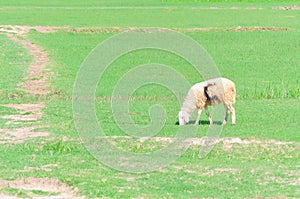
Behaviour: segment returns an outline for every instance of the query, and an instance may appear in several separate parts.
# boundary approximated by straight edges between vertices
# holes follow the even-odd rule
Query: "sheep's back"
[[[223,102],[228,105],[235,103],[236,93],[235,85],[231,80],[224,78],[217,78],[215,79],[211,79],[204,82],[197,83],[192,86],[189,91],[186,97],[185,98],[182,109],[186,109],[186,110],[190,109],[192,110],[196,108],[201,109],[205,108],[207,106],[213,106]],[[193,104],[197,105],[195,106],[197,107],[193,107]]]
[[[223,102],[226,104],[231,104],[235,103],[236,92],[235,85],[231,80],[224,78],[215,78],[217,79],[212,79],[207,81],[207,85],[211,85],[207,87],[207,94],[209,98],[207,101],[207,104],[210,105],[216,105]]]

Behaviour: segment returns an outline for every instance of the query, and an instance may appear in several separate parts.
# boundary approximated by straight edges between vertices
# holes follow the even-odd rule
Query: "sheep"
[[[203,109],[205,109],[205,112],[209,119],[210,125],[213,125],[213,121],[210,115],[208,110],[208,106],[214,106],[220,103],[223,103],[226,111],[226,114],[222,125],[226,125],[229,112],[232,116],[232,125],[236,124],[235,110],[232,105],[235,103],[236,94],[236,90],[235,85],[232,81],[226,78],[215,78],[217,79],[212,79],[199,83],[197,83],[191,87],[186,96],[180,111],[178,114],[179,121],[179,125],[184,125],[189,123],[189,119],[192,113],[198,108],[198,114],[195,122],[195,126],[199,124],[200,117]]]

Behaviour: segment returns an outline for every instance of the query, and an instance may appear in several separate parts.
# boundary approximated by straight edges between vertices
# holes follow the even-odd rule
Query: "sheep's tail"
[[[236,101],[236,87],[235,85],[231,80],[230,83],[225,84],[224,93],[225,91],[224,95],[225,93],[225,98],[224,100],[231,104],[234,104]]]

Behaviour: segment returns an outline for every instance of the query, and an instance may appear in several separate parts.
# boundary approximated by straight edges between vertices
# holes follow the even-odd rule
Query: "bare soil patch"
[[[232,10],[238,10],[239,8],[240,7],[233,6],[229,8]]]
[[[41,33],[51,33],[55,32],[59,30],[69,28],[65,26],[56,26],[58,27],[53,26],[49,27],[50,26],[33,26],[35,27],[30,27],[28,28],[33,29]]]
[[[239,27],[231,28],[227,28],[223,29],[223,31],[227,31],[240,32],[246,32],[261,31],[265,32],[266,31],[288,31],[288,28],[282,27],[277,28],[279,27],[245,27],[237,26]]]
[[[249,140],[245,139],[230,137],[226,138],[220,138],[215,140],[216,144],[218,143],[222,143],[225,145],[240,144],[244,145],[259,144],[265,144],[284,145],[293,144],[293,142],[288,142],[273,140],[261,140],[253,139]],[[166,137],[143,137],[139,139],[142,142],[147,141],[162,142],[166,142],[170,143],[174,142],[176,138]],[[206,143],[207,138],[189,138],[191,139],[187,139],[186,141],[191,143],[191,145],[196,145],[205,146],[205,141]],[[116,139],[121,137],[119,136],[111,136],[113,137],[106,137],[109,138]],[[130,137],[128,136],[122,136],[126,139],[130,139]]]
[[[0,193],[0,198],[7,199],[20,199],[18,197],[14,196],[4,195],[6,194]]]
[[[52,33],[62,29],[66,29],[69,27],[63,26],[26,26],[8,25],[1,25],[0,28],[0,32],[5,33],[10,33],[17,34],[22,36],[26,36],[26,35],[30,30],[34,30],[41,33]]]
[[[19,84],[20,88],[29,94],[37,94],[41,95],[46,94],[50,92],[49,87],[47,83],[47,77],[54,74],[49,71],[46,67],[47,62],[48,64],[49,59],[46,53],[38,46],[26,40],[26,34],[31,30],[35,30],[42,33],[48,33],[57,31],[57,29],[62,29],[66,27],[54,27],[32,26],[34,27],[28,26],[16,26],[7,25],[3,26],[0,26],[0,33],[6,34],[12,40],[23,45],[24,48],[28,50],[31,55],[33,55],[33,61],[30,66],[28,71],[28,75],[23,79],[26,81]]]
[[[201,176],[212,176],[220,174],[225,173],[235,174],[240,172],[240,170],[236,168],[215,168],[213,169],[208,166],[204,167],[203,166],[200,170],[202,171],[199,171],[199,169],[194,170],[188,169],[187,169],[183,166],[173,166],[174,169],[178,171],[183,171],[187,173],[195,173]]]
[[[214,10],[219,10],[221,8],[214,6],[210,7],[209,8],[209,9]]]
[[[250,7],[245,8],[248,10],[257,10],[259,8],[252,6]]]
[[[56,27],[47,27],[37,26],[33,27],[27,26],[13,26],[7,25],[5,26],[0,26],[0,33],[6,34],[10,40],[20,44],[33,56],[33,60],[29,67],[28,71],[28,75],[24,78],[24,82],[18,84],[20,90],[24,91],[30,95],[45,95],[51,92],[49,85],[47,81],[49,76],[54,74],[45,66],[48,64],[49,60],[47,53],[42,50],[39,46],[27,40],[26,36],[29,31],[33,29],[39,32],[44,33],[48,33],[56,31]],[[35,104],[31,103],[25,104],[7,104],[1,105],[10,108],[17,109],[19,113],[17,114],[6,115],[0,116],[0,118],[9,120],[5,123],[8,127],[0,130],[1,135],[2,134],[0,142],[3,143],[12,143],[14,144],[21,143],[25,140],[37,137],[46,136],[50,134],[47,132],[37,130],[44,127],[35,124],[42,116],[42,110],[45,106],[44,102]],[[22,127],[15,128],[17,127],[10,125],[19,125]]]
[[[45,103],[40,103],[36,104],[7,104],[1,105],[9,108],[13,108],[18,110],[19,112],[18,114],[10,115],[6,115],[0,116],[0,118],[9,120],[6,122],[6,126],[19,124],[23,127],[17,128],[13,127],[15,128],[0,129],[0,134],[2,134],[0,143],[7,143],[7,142],[15,144],[21,143],[25,140],[37,137],[48,136],[49,134],[48,132],[40,131],[36,131],[39,129],[44,127],[37,125],[33,125],[34,123],[35,122],[39,120],[42,116],[42,108],[46,107],[45,106]]]
[[[215,168],[217,169],[206,170],[208,171],[200,174],[198,175],[203,176],[213,176],[224,173],[228,173],[235,174],[239,172],[239,170],[235,168]]]
[[[21,143],[28,139],[32,138],[48,136],[50,134],[47,132],[41,132],[43,131],[37,132],[35,130],[42,127],[38,126],[32,126],[30,127],[15,128],[11,130],[7,129],[0,129],[0,134],[1,132],[4,133],[6,136],[6,140],[3,140],[4,143],[9,141],[10,143],[17,144]],[[1,140],[0,142],[1,144]]]
[[[281,177],[270,175],[272,174],[267,174],[263,180],[261,180],[260,185],[264,185],[266,186],[275,182],[279,184],[291,186],[294,186],[299,187],[300,185],[300,177],[296,175],[291,176],[286,174]]]
[[[224,31],[241,32],[247,32],[262,31],[266,32],[267,31],[288,31],[288,28],[284,27],[245,27],[237,26],[239,27],[221,28],[208,27],[194,28],[169,28],[171,29],[165,28],[160,28],[156,29],[150,28],[137,28],[133,27],[127,28],[114,27],[110,28],[72,28],[67,30],[67,31],[75,33],[85,33],[89,34],[106,33],[115,33],[133,31],[137,31],[149,33],[154,32],[165,32],[170,30],[174,30],[174,31],[186,33],[189,32],[204,32],[211,31],[220,32]]]
[[[50,172],[54,169],[52,168],[56,168],[60,166],[57,164],[45,164],[47,165],[43,165],[39,167],[35,167],[25,166],[23,170],[19,170],[18,172],[23,172],[38,171],[43,171]]]
[[[24,78],[25,82],[20,83],[19,86],[20,86],[22,90],[29,94],[33,94],[42,95],[50,93],[49,85],[48,85],[47,81],[47,77],[51,75],[52,73],[47,69],[46,68],[46,64],[47,64],[49,60],[47,54],[44,52],[36,45],[23,39],[21,39],[15,35],[11,34],[9,34],[9,38],[14,41],[23,45],[25,49],[27,49],[33,56],[33,61],[30,66],[28,71],[28,75]]]
[[[271,8],[274,10],[299,10],[300,9],[299,6],[295,5],[291,6],[277,6]]]
[[[20,121],[35,121],[41,117],[40,113],[39,115],[35,114],[30,114],[28,115],[5,115],[0,117],[0,118],[5,119],[9,119],[13,121],[9,121],[6,123],[7,125],[12,124],[20,124],[19,120]]]
[[[294,158],[290,154],[299,149],[300,143],[294,142],[289,142],[274,140],[243,139],[239,138],[232,137],[224,138],[209,138],[205,137],[201,138],[191,138],[185,139],[173,137],[142,137],[138,139],[127,136],[100,136],[96,139],[108,139],[112,143],[116,145],[119,143],[123,143],[125,142],[130,143],[134,146],[138,146],[142,149],[150,149],[168,146],[171,143],[177,142],[182,143],[177,147],[184,146],[189,146],[195,150],[199,150],[203,147],[207,147],[209,148],[214,145],[221,148],[220,149],[229,154],[235,152],[240,153],[242,148],[245,153],[249,152],[253,156],[248,150],[249,149],[253,150],[256,154],[262,151],[267,151],[271,157],[279,153],[287,158]]]
[[[36,121],[42,117],[42,113],[41,109],[45,107],[45,103],[40,103],[36,104],[6,104],[0,105],[5,107],[17,109],[19,112],[19,114],[11,115],[6,115],[0,116],[0,118],[10,120],[6,123],[7,125],[12,124],[20,124],[20,122],[25,121]]]
[[[55,27],[33,26],[0,26],[0,33],[5,33],[21,35],[25,35],[31,30],[35,30],[41,33],[50,33],[55,32],[59,30],[65,30],[69,32],[76,33],[85,33],[89,34],[106,33],[118,33],[132,31],[137,31],[149,33],[154,32],[164,32],[168,30],[172,30],[180,32],[196,32],[217,31],[215,32],[224,31],[288,31],[288,28],[284,27],[245,27],[237,26],[239,27],[219,28],[212,27],[178,28],[143,28],[131,27],[123,28],[119,27],[99,28],[72,28],[61,26],[63,27]],[[263,8],[251,7],[247,7],[246,10],[260,10]],[[237,7],[231,7],[230,10],[235,10],[240,9]],[[213,7],[209,9],[222,9],[217,7]]]
[[[20,114],[23,114],[29,112],[33,112],[37,113],[41,111],[41,109],[45,107],[45,103],[40,103],[36,104],[6,104],[2,105],[2,106],[10,108],[12,108],[20,110]]]
[[[9,181],[10,180],[0,180],[0,188],[13,188],[22,190],[33,191],[33,190],[37,191],[41,191],[49,193],[49,195],[47,196],[38,196],[33,198],[63,198],[67,199],[72,198],[85,198],[76,196],[77,190],[61,182],[57,179],[53,178],[40,178],[28,177],[30,178],[26,178]]]

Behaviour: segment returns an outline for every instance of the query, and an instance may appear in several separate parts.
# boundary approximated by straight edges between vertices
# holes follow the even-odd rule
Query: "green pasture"
[[[26,1],[0,1],[0,25],[55,26],[66,27],[53,33],[41,33],[31,29],[26,39],[36,44],[49,54],[50,61],[47,66],[54,74],[48,79],[51,84],[51,92],[45,96],[30,96],[19,90],[17,85],[22,82],[32,58],[24,48],[8,39],[5,34],[0,34],[0,95],[1,104],[46,102],[42,118],[38,123],[43,126],[42,130],[50,132],[50,136],[32,139],[19,144],[0,143],[0,180],[12,180],[30,177],[41,177],[56,178],[70,186],[78,189],[78,194],[87,198],[253,198],[257,197],[286,198],[300,198],[299,174],[300,164],[299,152],[300,148],[299,122],[300,114],[300,11],[275,9],[272,7],[300,5],[299,1],[258,2],[254,1],[243,3],[236,1],[218,3],[211,1],[179,1],[175,0],[129,1],[80,1],[55,1],[47,2],[34,0]],[[207,51],[216,64],[221,75],[233,80],[237,87],[237,101],[235,106],[237,117],[237,126],[231,126],[229,121],[222,131],[221,138],[237,138],[254,141],[249,143],[234,143],[229,145],[222,141],[203,159],[197,158],[201,146],[193,145],[177,160],[166,167],[154,172],[139,174],[120,172],[103,165],[90,154],[82,144],[74,124],[72,108],[72,92],[77,73],[88,54],[100,43],[119,33],[114,28],[143,28],[147,27],[172,28],[193,39]],[[139,65],[147,63],[158,63],[168,65],[184,76],[192,84],[204,80],[187,61],[171,53],[150,49],[145,49],[129,53],[121,57],[110,65],[99,82],[95,96],[96,117],[107,136],[112,136],[111,141],[124,150],[136,153],[152,152],[167,146],[168,142],[148,140],[144,142],[127,137],[114,121],[110,103],[112,92],[119,79],[128,71]],[[148,85],[137,90],[129,103],[131,117],[140,126],[147,125],[151,120],[148,111],[152,105],[159,104],[163,106],[167,114],[165,126],[156,136],[169,138],[174,137],[179,128],[176,118],[182,102],[177,100],[173,94],[165,88],[155,85]],[[22,197],[49,196],[54,193],[0,187],[0,193]],[[205,137],[208,129],[208,120],[203,113],[201,125],[197,127],[197,138]],[[246,27],[274,28],[270,32],[259,29],[248,31],[235,31],[238,26]],[[0,115],[14,114],[15,110],[0,106]],[[38,169],[26,170],[25,168],[38,168],[52,164],[59,165],[48,171]],[[7,119],[0,119],[0,129],[13,128],[6,125]],[[191,31],[191,28],[212,28],[207,31]],[[246,9],[254,6],[258,9]]]
[[[152,0],[148,1],[144,0],[140,1],[122,1],[118,0],[114,1],[101,1],[91,0],[82,2],[80,1],[55,1],[47,2],[34,0],[36,1],[4,1],[0,3],[1,8],[0,13],[0,24],[29,25],[36,26],[40,25],[47,26],[95,27],[155,27],[178,28],[225,27],[248,26],[265,26],[286,27],[294,29],[299,28],[298,18],[300,14],[297,10],[284,11],[272,8],[284,5],[287,6],[299,5],[299,1],[293,1],[289,3],[271,2],[273,3],[253,2],[242,3],[237,1],[223,3],[209,2],[211,3],[190,0],[186,1],[167,0],[167,1]]]
[[[29,65],[31,60],[31,56],[28,53],[22,46],[11,41],[7,39],[7,37],[3,35],[0,35],[0,46],[1,50],[0,55],[1,78],[0,80],[1,90],[0,92],[2,96],[4,96],[14,92],[17,84],[22,82],[22,78],[26,75],[27,69],[27,68],[23,66]]]

